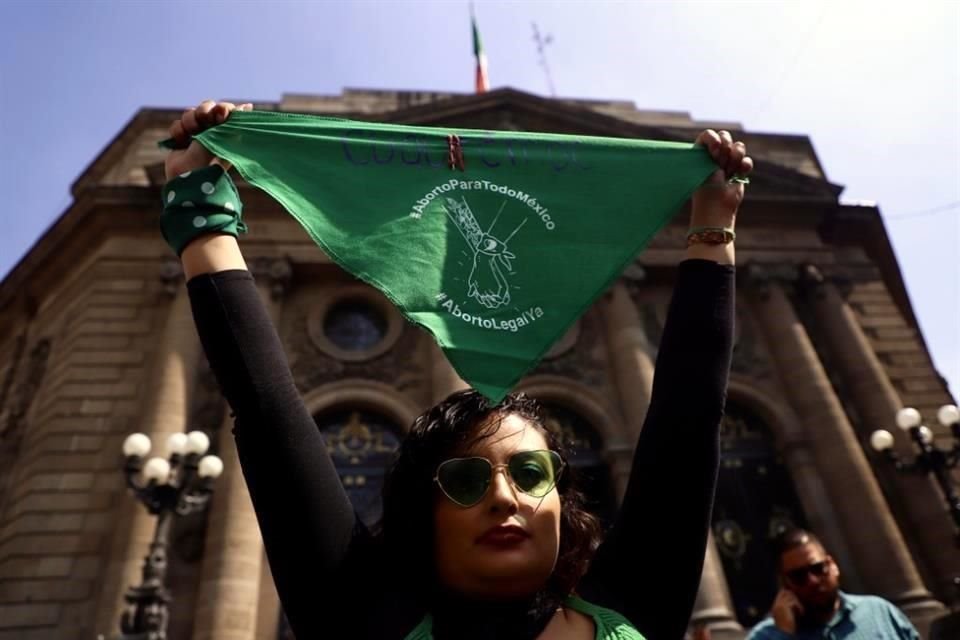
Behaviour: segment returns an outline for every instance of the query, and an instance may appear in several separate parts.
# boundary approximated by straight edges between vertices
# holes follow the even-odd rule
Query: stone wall
[[[159,284],[154,266],[137,262],[99,261],[73,273],[60,292],[52,293],[27,329],[29,337],[11,397],[30,406],[17,427],[21,432],[0,524],[0,638],[7,638],[94,637],[91,619],[106,550],[113,531],[112,515],[123,493],[120,446],[126,434],[136,429],[141,397],[145,392],[144,366],[150,357]],[[49,357],[43,371],[37,347],[43,341],[49,341]],[[30,399],[21,394],[32,391]]]

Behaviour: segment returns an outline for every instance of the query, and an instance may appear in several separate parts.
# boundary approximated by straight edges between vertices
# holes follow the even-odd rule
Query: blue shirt
[[[874,596],[851,595],[840,592],[841,606],[835,615],[827,624],[810,629],[805,629],[795,634],[789,634],[776,627],[772,617],[768,617],[752,629],[747,640],[920,640],[919,634],[904,614],[896,607],[884,599]]]

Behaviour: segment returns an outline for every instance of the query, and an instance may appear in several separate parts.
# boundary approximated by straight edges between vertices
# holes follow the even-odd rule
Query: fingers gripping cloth
[[[242,204],[235,186],[226,171],[220,165],[212,165],[204,168],[187,172],[169,181],[162,190],[163,210],[160,219],[162,234],[169,245],[179,257],[187,245],[199,236],[210,234],[227,234],[237,238],[239,233],[246,233],[247,228],[241,218]]]

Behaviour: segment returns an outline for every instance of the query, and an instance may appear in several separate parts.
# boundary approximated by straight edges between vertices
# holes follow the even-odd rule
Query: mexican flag
[[[333,260],[357,277],[382,291],[409,320],[431,332],[462,379],[494,401],[501,399],[611,283],[715,168],[706,150],[692,144],[583,136],[388,125],[276,112],[233,112],[227,121],[195,137],[214,154],[231,162],[246,180],[275,198]],[[464,163],[450,163],[457,141]]]
[[[483,47],[475,17],[471,14],[473,44],[474,54],[476,61],[475,84],[475,93],[482,93],[489,90],[489,81],[487,69],[487,60]]]

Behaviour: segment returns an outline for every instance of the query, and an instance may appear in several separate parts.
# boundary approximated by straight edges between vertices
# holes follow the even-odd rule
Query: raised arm
[[[369,536],[365,528],[359,524],[320,434],[295,385],[280,340],[243,259],[235,236],[214,233],[196,237],[180,253],[196,325],[203,348],[235,417],[234,433],[242,469],[252,498],[276,585],[287,615],[298,638],[330,637],[332,619],[349,619],[349,608],[363,601],[363,583],[371,558]],[[187,112],[171,128],[171,135],[185,147],[171,153],[165,166],[168,180],[217,162],[201,145],[188,139],[192,134],[225,120],[234,106],[230,104],[207,102]],[[203,213],[202,203],[194,203],[197,213]],[[330,615],[318,615],[321,605]]]
[[[707,539],[719,460],[719,427],[723,412],[732,353],[734,318],[734,250],[732,242],[717,244],[692,243],[677,271],[677,279],[658,353],[650,406],[637,444],[631,474],[617,521],[602,544],[580,589],[588,599],[622,612],[650,640],[675,640],[682,638],[696,597]],[[696,141],[707,147],[719,167],[708,183],[694,194],[690,229],[734,228],[736,211],[743,197],[743,184],[726,182],[729,177],[748,174],[753,167],[742,143],[734,143],[728,132],[704,131]]]

